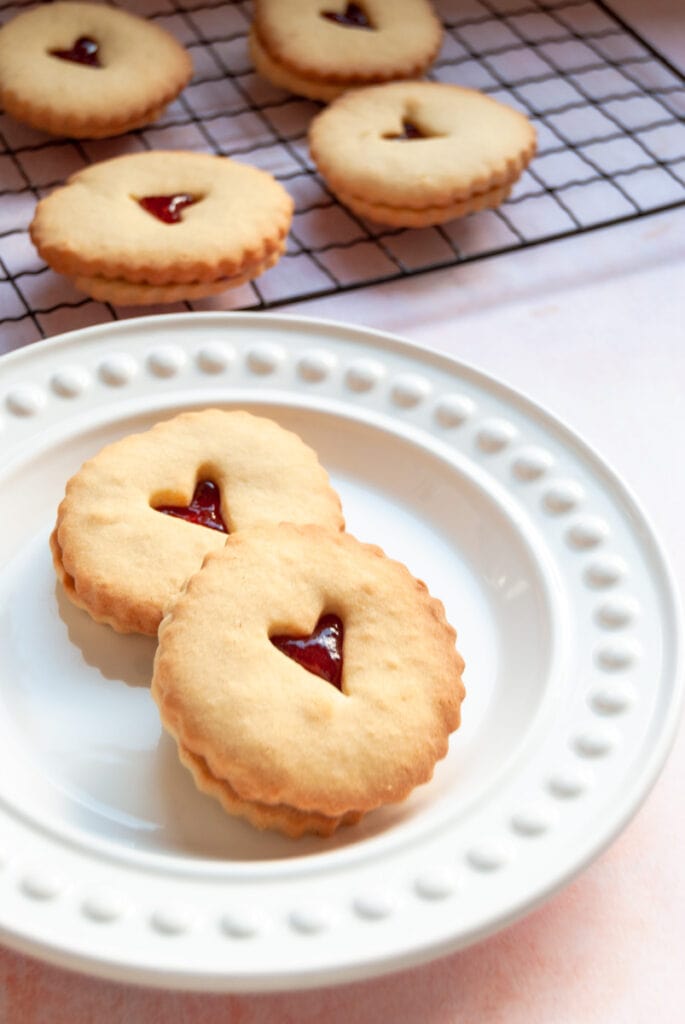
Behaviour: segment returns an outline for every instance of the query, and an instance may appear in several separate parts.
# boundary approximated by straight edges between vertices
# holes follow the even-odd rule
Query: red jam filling
[[[348,3],[344,12],[340,12],[328,11],[322,12],[321,16],[335,23],[346,27],[366,29],[373,29],[373,26],[366,13],[362,7],[355,3]]]
[[[174,517],[183,519],[189,522],[225,533],[228,533],[221,514],[221,497],[219,488],[214,482],[206,480],[198,483],[189,506],[178,506],[166,505],[154,506],[155,510]]]
[[[343,624],[339,617],[330,613],[320,618],[311,636],[295,637],[280,635],[271,637],[271,642],[281,651],[309,671],[342,690],[343,648]]]
[[[169,224],[178,223],[181,219],[181,214],[184,209],[196,202],[195,198],[187,193],[163,196],[147,196],[138,200],[140,206],[161,221]]]
[[[55,49],[50,51],[50,54],[60,59],[94,67],[101,67],[99,56],[99,46],[96,41],[87,37],[79,37],[70,50],[62,49]]]
[[[423,139],[429,137],[415,124],[408,121],[403,121],[401,133],[384,135],[384,138],[391,140],[403,141],[408,140]]]

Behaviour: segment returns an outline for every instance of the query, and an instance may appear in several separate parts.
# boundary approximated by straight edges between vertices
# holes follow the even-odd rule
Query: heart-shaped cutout
[[[340,617],[328,613],[320,618],[312,634],[308,636],[296,637],[283,635],[271,636],[270,640],[278,649],[310,672],[323,679],[342,691],[343,648],[344,629]]]
[[[326,11],[320,13],[322,17],[335,23],[346,27],[364,29],[374,29],[374,26],[361,5],[351,2],[348,3],[344,12]]]
[[[391,133],[383,136],[384,139],[396,141],[406,141],[419,139],[423,139],[431,137],[424,132],[420,127],[413,122],[404,119],[402,126],[402,131],[399,133]]]
[[[155,510],[170,516],[183,519],[189,522],[228,534],[221,512],[221,495],[218,486],[212,481],[206,480],[198,483],[189,506],[160,505],[154,506]]]
[[[193,195],[183,193],[163,196],[147,196],[138,200],[139,204],[144,210],[163,222],[168,224],[177,223],[181,220],[181,214],[183,210],[197,201]]]
[[[88,37],[80,37],[76,41],[71,49],[54,49],[49,51],[51,55],[60,59],[94,67],[101,67],[99,56],[99,44],[94,40]]]

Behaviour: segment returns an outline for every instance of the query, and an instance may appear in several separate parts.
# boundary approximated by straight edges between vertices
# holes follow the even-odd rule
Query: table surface
[[[190,1022],[194,1024],[344,1021],[442,1022],[592,1024],[681,1024],[685,995],[682,951],[685,941],[685,804],[681,780],[685,772],[685,739],[682,728],[665,768],[647,801],[620,837],[581,876],[528,917],[486,941],[431,964],[367,982],[304,992],[226,996],[156,991],[79,976],[8,950],[0,950],[0,1022],[18,1022]],[[685,380],[685,208],[509,255],[372,288],[290,306],[289,313],[330,318],[386,330],[450,354],[500,378],[547,407],[591,443],[628,483],[659,533],[682,591],[685,578],[685,475],[681,470],[685,433],[682,393]],[[673,47],[673,36],[663,29],[673,9],[662,0],[653,5],[653,37]],[[631,0],[621,0],[622,13],[631,14]]]

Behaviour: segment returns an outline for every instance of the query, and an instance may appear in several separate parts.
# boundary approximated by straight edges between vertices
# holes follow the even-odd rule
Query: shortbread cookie
[[[442,28],[428,0],[362,0],[358,3],[347,3],[343,0],[288,0],[254,0],[254,19],[250,35],[250,49],[256,69],[277,86],[308,98],[329,101],[348,89],[375,83],[420,76],[435,58],[442,42]]]
[[[339,500],[314,452],[296,435],[271,420],[242,411],[209,410],[181,414],[146,431],[112,443],[86,462],[68,483],[51,540],[53,560],[68,597],[96,620],[121,631],[155,635],[164,611],[190,575],[199,568],[206,553],[223,547],[228,539],[260,524],[284,521],[321,523],[334,531],[345,528]]]
[[[192,76],[192,63],[188,52],[166,31],[153,22],[99,3],[61,2],[40,5],[15,17],[0,29],[0,104],[16,119],[53,134],[79,138],[98,138],[117,135],[156,120],[166,105],[180,93]]]
[[[284,242],[280,248],[260,263],[254,265],[241,274],[229,277],[219,278],[213,282],[161,285],[128,282],[124,280],[112,280],[102,277],[77,276],[73,280],[76,287],[96,300],[121,305],[143,305],[173,303],[207,297],[249,282],[277,263],[285,248]]]
[[[340,201],[361,216],[392,226],[422,226],[436,224],[503,202],[536,150],[536,133],[523,114],[475,90],[434,82],[407,82],[374,86],[343,95],[313,119],[309,133],[310,152],[322,177]]]
[[[281,524],[238,533],[220,552],[212,552],[169,611],[160,628],[151,690],[166,728],[176,740],[181,759],[191,771],[199,789],[217,798],[228,812],[248,819],[259,828],[272,828],[294,837],[308,831],[325,835],[384,804],[400,801],[432,776],[435,763],[447,754],[449,734],[458,727],[464,690],[461,678],[464,663],[455,648],[456,634],[446,620],[443,606],[403,565],[386,557],[379,548],[319,526]]]
[[[86,167],[38,203],[29,233],[42,258],[55,270],[71,278],[75,286],[96,299],[135,304],[177,301],[211,295],[255,278],[281,257],[292,218],[293,202],[286,190],[268,172],[224,157],[198,153],[155,151],[122,156]]]

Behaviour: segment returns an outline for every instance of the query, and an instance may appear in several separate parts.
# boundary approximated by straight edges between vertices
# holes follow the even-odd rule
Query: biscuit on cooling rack
[[[374,83],[420,76],[436,57],[442,41],[442,27],[428,0],[361,0],[357,3],[348,3],[343,0],[255,0],[254,19],[250,34],[250,50],[257,70],[277,86],[308,98],[329,101],[347,89]]]
[[[293,433],[269,419],[238,410],[211,409],[185,413],[109,445],[84,464],[68,482],[51,539],[54,566],[69,598],[97,621],[109,624],[118,631],[155,635],[164,610],[209,552],[225,546],[227,538],[266,522],[321,522],[333,531],[344,528],[339,499],[314,451]]]
[[[257,277],[281,258],[292,216],[293,202],[286,190],[267,171],[223,157],[192,152],[156,151],[122,156],[91,165],[71,176],[67,182],[38,203],[29,232],[40,255],[55,270],[71,278],[76,287],[98,300],[129,304],[172,302],[215,294]]]
[[[150,21],[104,4],[58,1],[50,4],[43,4],[17,15],[0,29],[0,103],[12,117],[51,134],[79,138],[99,138],[117,135],[157,120],[167,104],[178,95],[192,77],[192,62],[186,49],[168,32]]]
[[[477,91],[443,83],[415,81],[385,84],[352,91],[336,100],[314,117],[309,130],[310,152],[319,172],[339,200],[359,215],[386,225],[414,227],[436,224],[503,202],[536,150],[536,133],[527,118],[516,110]]]
[[[247,819],[256,827],[274,829],[295,837],[307,832],[328,835],[381,805],[404,800],[413,789],[431,778],[437,761],[447,755],[449,734],[460,724],[463,662],[455,647],[456,634],[445,618],[444,608],[403,565],[385,556],[381,549],[320,526],[298,526],[287,523],[240,532],[206,558],[160,626],[151,691],[162,717],[199,789],[217,798],[228,812]]]

